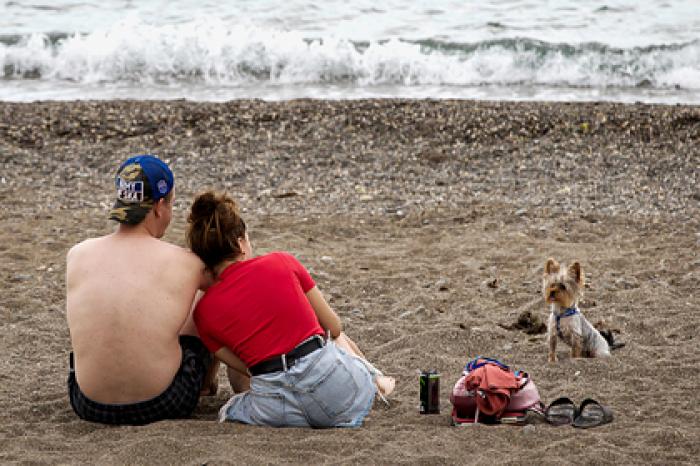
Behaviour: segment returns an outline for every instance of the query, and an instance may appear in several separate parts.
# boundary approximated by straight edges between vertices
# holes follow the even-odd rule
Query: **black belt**
[[[324,339],[319,335],[317,335],[299,345],[289,352],[263,361],[249,368],[249,372],[254,376],[274,372],[285,371],[295,365],[297,360],[324,346]]]

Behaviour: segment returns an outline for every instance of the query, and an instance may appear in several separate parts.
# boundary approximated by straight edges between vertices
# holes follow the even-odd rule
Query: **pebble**
[[[622,277],[617,279],[615,283],[619,288],[626,289],[633,289],[638,287],[638,284],[626,278]]]
[[[407,310],[403,312],[398,315],[398,318],[403,319],[404,319],[410,316],[414,315],[418,316],[420,314],[424,317],[430,316],[429,315],[429,311],[423,306],[419,306],[418,308],[411,310]]]

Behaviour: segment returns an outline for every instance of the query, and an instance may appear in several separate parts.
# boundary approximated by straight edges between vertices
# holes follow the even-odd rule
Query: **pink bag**
[[[513,371],[507,366],[495,359],[477,357],[466,365],[462,376],[455,384],[450,397],[450,401],[453,405],[452,416],[453,425],[471,424],[479,422],[488,424],[503,423],[521,424],[525,422],[525,417],[528,411],[533,411],[541,414],[544,410],[535,384],[527,373],[520,371]],[[481,387],[474,387],[474,380],[479,379],[480,371],[486,371],[485,365],[492,365],[507,373],[515,382],[516,388],[505,388],[486,384]]]

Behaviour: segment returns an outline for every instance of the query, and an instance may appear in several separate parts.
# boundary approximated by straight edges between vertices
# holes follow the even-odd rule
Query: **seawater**
[[[248,1],[100,1],[60,0],[0,1],[0,100],[15,101],[63,99],[165,99],[184,98],[202,101],[220,101],[243,98],[275,100],[301,98],[345,99],[382,97],[576,101],[591,100],[700,104],[700,0],[518,1],[333,1],[268,0]]]

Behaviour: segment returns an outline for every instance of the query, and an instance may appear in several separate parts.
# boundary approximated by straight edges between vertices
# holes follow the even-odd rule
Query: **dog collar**
[[[579,312],[576,306],[572,306],[574,307],[567,308],[563,313],[559,314],[555,314],[556,318],[556,327],[558,336],[563,339],[563,336],[561,332],[560,326],[560,322],[561,318],[569,317],[574,315],[578,313]]]

